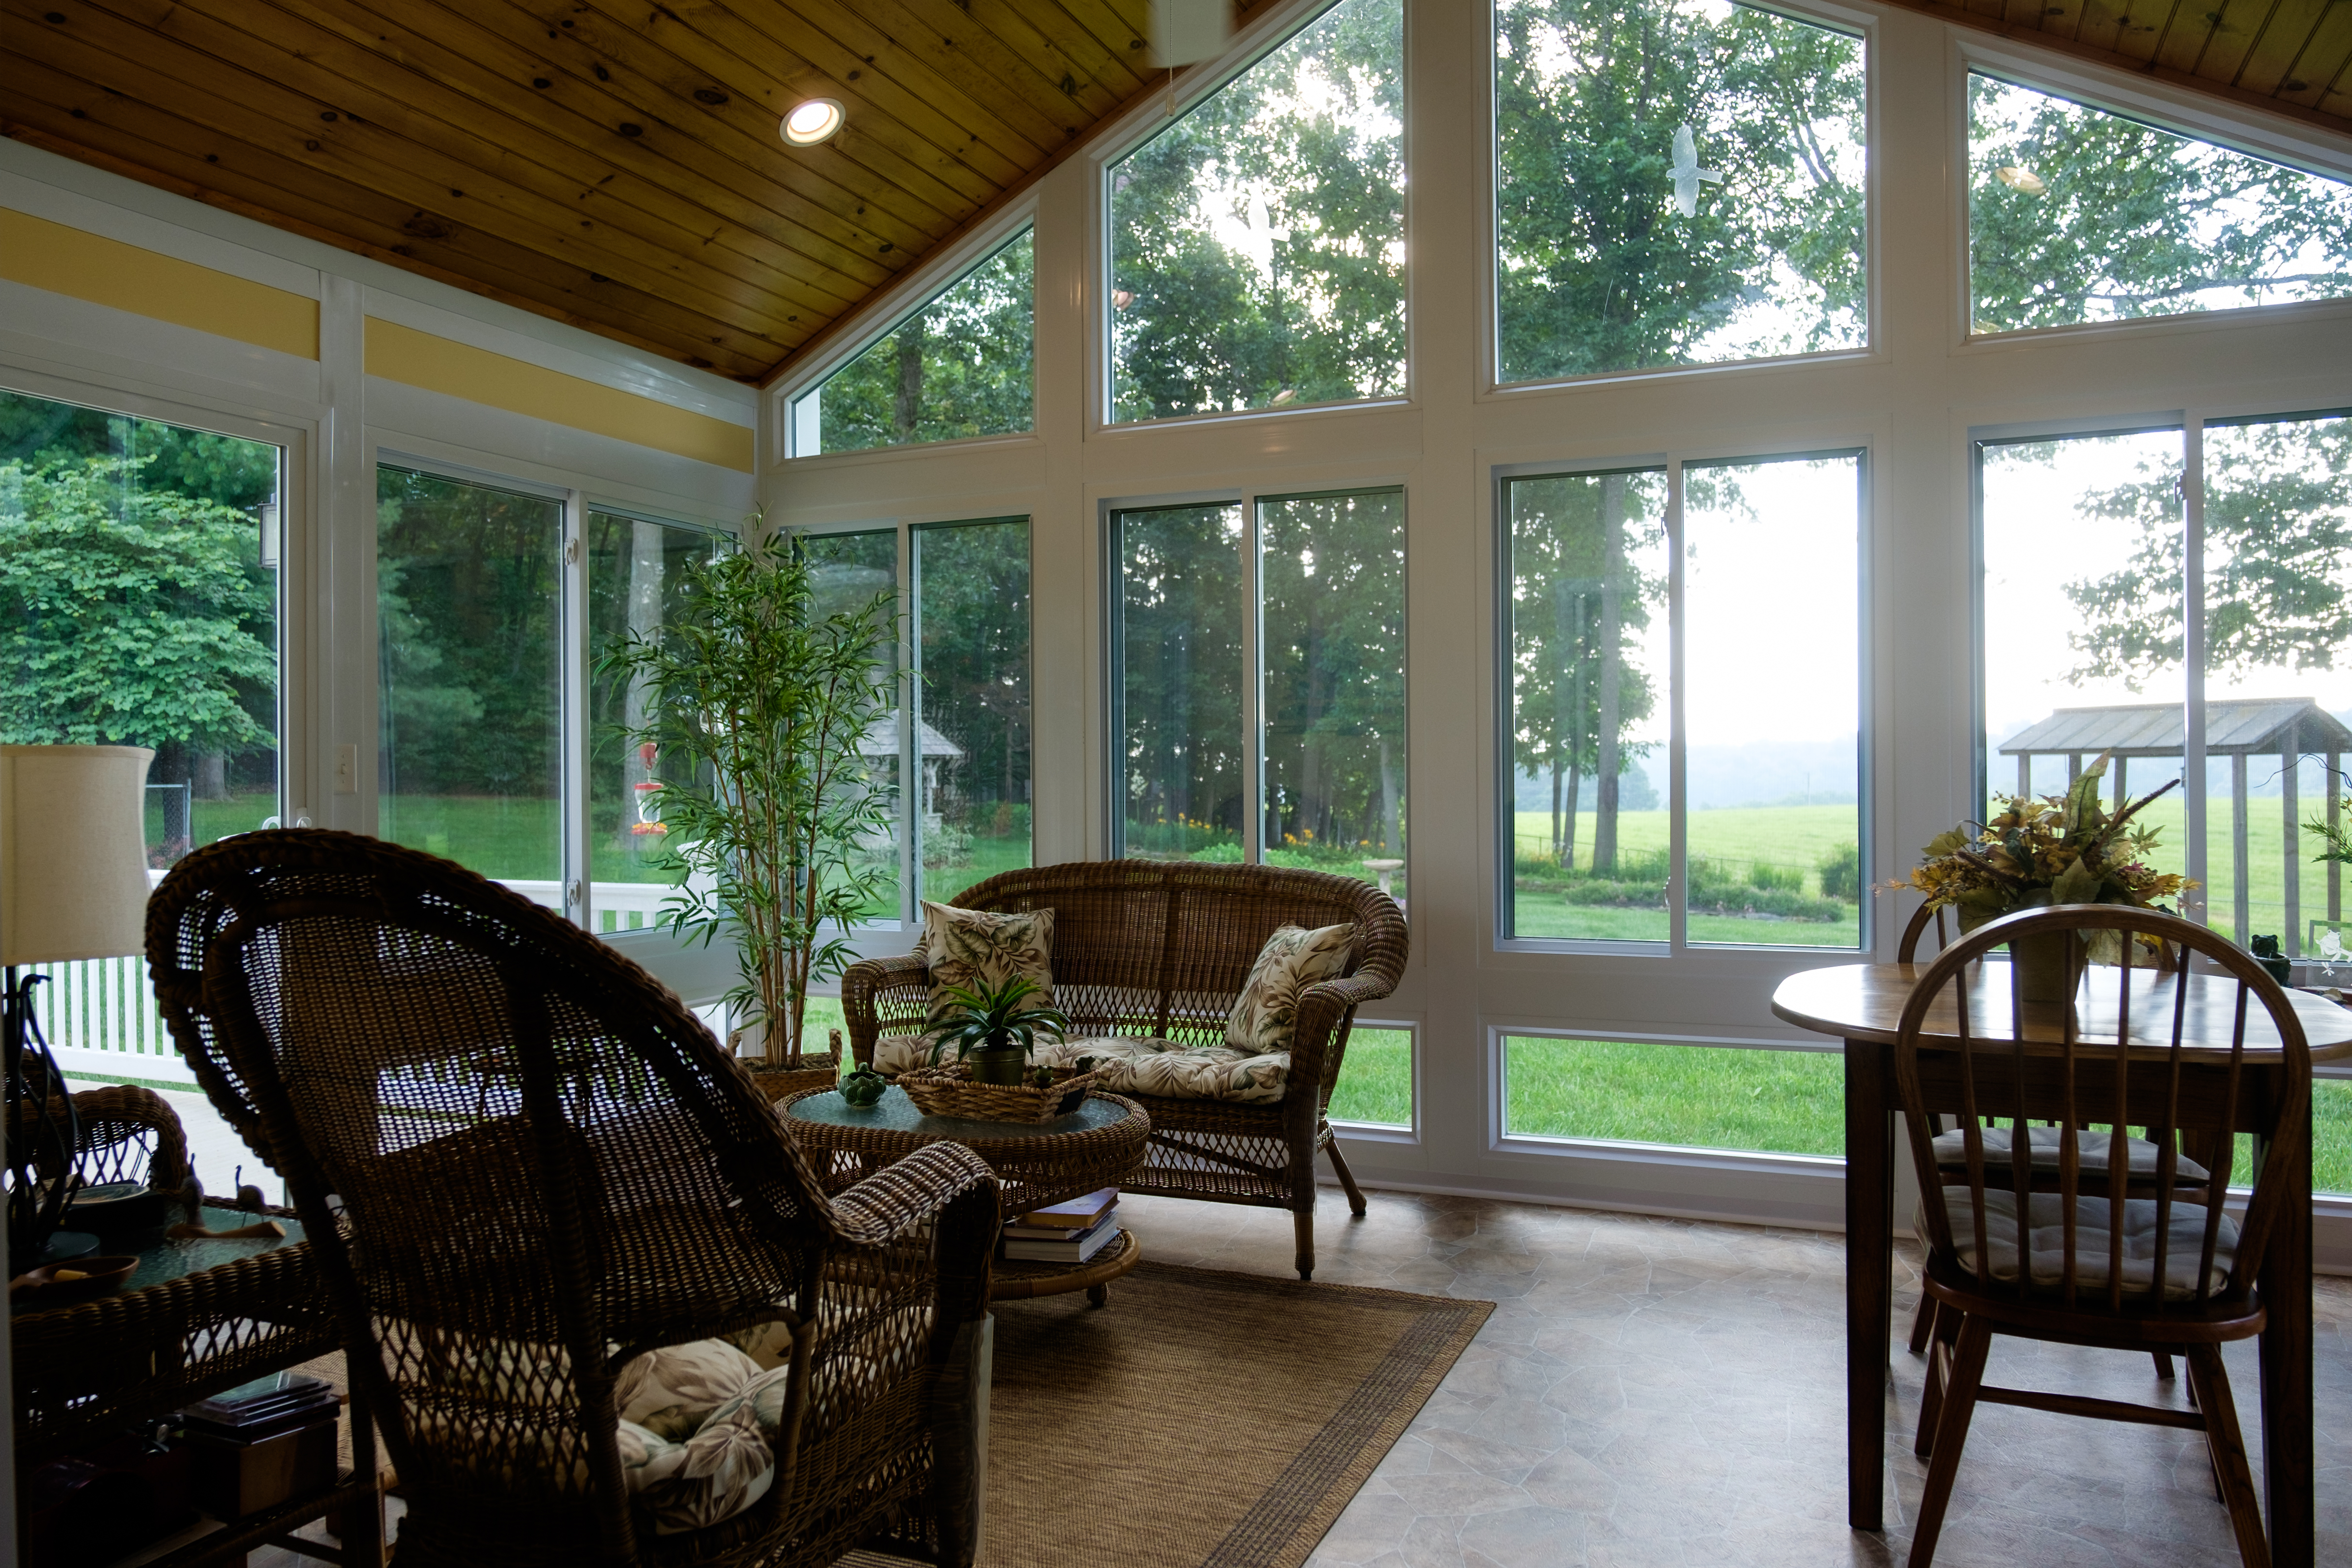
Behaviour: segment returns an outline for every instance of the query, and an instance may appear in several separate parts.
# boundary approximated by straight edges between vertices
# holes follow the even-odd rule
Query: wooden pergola
[[[2242,945],[2249,939],[2249,758],[2276,758],[2281,768],[2284,871],[2284,952],[2299,956],[2304,947],[2299,873],[2302,856],[2297,763],[2306,754],[2323,754],[2326,765],[2326,821],[2335,827],[2341,812],[2341,759],[2352,747],[2352,730],[2309,698],[2210,700],[2206,705],[2206,758],[2228,757],[2231,766],[2233,917],[2235,939]],[[2134,758],[2181,760],[2185,756],[2184,709],[2179,703],[2060,708],[2000,745],[2000,755],[2017,758],[2017,793],[2032,794],[2032,760],[2038,756],[2065,755],[2071,786],[2087,760],[2110,752],[2112,795],[2118,807],[2128,799],[2127,764]],[[2332,862],[2327,868],[2327,919],[2341,919],[2341,867]]]

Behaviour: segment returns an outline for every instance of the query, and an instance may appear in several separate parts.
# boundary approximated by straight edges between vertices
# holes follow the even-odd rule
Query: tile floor
[[[1498,1309],[1411,1428],[1323,1542],[1307,1568],[1651,1568],[1654,1565],[1812,1568],[1902,1563],[1925,1469],[1907,1451],[1923,1364],[1902,1350],[1917,1292],[1898,1279],[1890,1530],[1858,1535],[1843,1524],[1843,1249],[1838,1236],[1375,1191],[1367,1219],[1351,1222],[1336,1189],[1326,1190],[1318,1217],[1319,1280],[1496,1301]],[[1937,1561],[1939,1567],[2214,1568],[2238,1560],[2195,1435],[1986,1406],[1979,1410]],[[1287,1275],[1293,1235],[1287,1214],[1165,1199],[1129,1198],[1129,1223],[1154,1259],[1202,1266]],[[2320,1563],[2352,1563],[2352,1281],[2322,1280],[2317,1294]],[[2184,1398],[2141,1357],[2011,1343],[1996,1344],[1993,1380],[2140,1400]],[[2229,1357],[2242,1416],[2252,1427],[2257,1407],[2250,1348]],[[253,1568],[292,1568],[311,1562],[274,1549],[254,1554]]]
[[[1898,1276],[1890,1528],[1883,1536],[1853,1533],[1844,1524],[1843,1252],[1839,1236],[1376,1191],[1367,1218],[1350,1223],[1336,1192],[1327,1190],[1318,1216],[1318,1280],[1494,1300],[1498,1309],[1403,1438],[1322,1542],[1308,1568],[1648,1568],[1654,1565],[1818,1565],[1902,1563],[1926,1468],[1908,1453],[1924,1364],[1903,1352],[1917,1290]],[[2043,1564],[2203,1568],[2238,1561],[2196,1434],[1981,1406],[1936,1559],[1940,1568]],[[2317,1293],[2320,1563],[2352,1563],[2352,1281],[2321,1280]],[[1292,1230],[1286,1214],[1165,1200],[1129,1199],[1148,1257],[1271,1273],[1288,1270]],[[2147,1357],[1997,1342],[1991,1380],[2126,1399],[2185,1401],[2179,1384],[2159,1385]],[[2229,1355],[2240,1410],[2251,1426],[2258,1407],[2251,1346]]]

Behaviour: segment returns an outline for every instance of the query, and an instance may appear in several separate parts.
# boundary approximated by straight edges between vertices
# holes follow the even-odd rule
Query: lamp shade
[[[102,746],[0,746],[0,961],[7,965],[81,960],[143,952],[145,911],[151,889],[144,847],[144,787],[153,751],[139,747]]]

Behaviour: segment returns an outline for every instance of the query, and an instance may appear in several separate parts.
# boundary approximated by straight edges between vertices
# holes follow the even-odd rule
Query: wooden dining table
[[[1780,1019],[1844,1041],[1844,1100],[1849,1524],[1856,1530],[1883,1530],[1891,1326],[1896,1092],[1892,1055],[1900,1016],[1924,966],[1844,964],[1792,974],[1776,989],[1771,1009]],[[2270,1314],[2260,1342],[2263,1484],[2276,1568],[2313,1568],[2315,1545],[2310,1155],[2307,1120],[2298,1155],[2279,1176],[2303,1199],[2273,1237],[2258,1285]],[[2277,1036],[2262,1007],[2253,1006],[2247,1020],[2246,1082],[2236,1130],[2253,1133],[2284,1069]],[[2229,977],[2191,974],[2183,1044],[2229,1040],[2237,987]],[[2308,993],[2288,992],[2315,1061],[2352,1057],[2352,1011]],[[2007,966],[1978,965],[1967,984],[1971,1035],[2007,1036],[2011,1026]],[[2118,998],[2111,969],[2077,997],[2077,1039],[2114,1042]],[[2169,1030],[2170,1008],[2153,994],[2175,977],[2150,970],[2132,973],[2132,1036],[2136,1045],[2147,1027]],[[1958,1037],[1956,1004],[1939,997],[1925,1021],[1923,1045]],[[2045,1030],[2054,1040],[2059,1010],[2053,1004],[2047,1022],[2026,1021],[2029,1043]]]

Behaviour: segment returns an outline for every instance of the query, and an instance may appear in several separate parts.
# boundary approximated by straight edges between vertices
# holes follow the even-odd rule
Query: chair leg
[[[2268,1568],[2270,1561],[2263,1521],[2236,1416],[2233,1400],[2220,1348],[2210,1343],[2192,1343],[2185,1348],[2191,1382],[2199,1390],[2199,1402],[2205,1417],[2208,1440],[2222,1486],[2244,1568]]]
[[[1909,1338],[1909,1353],[1915,1355],[1920,1354],[1927,1346],[1934,1328],[1937,1307],[1934,1299],[1923,1291]]]
[[[2157,1375],[2161,1380],[2169,1381],[2174,1379],[2176,1375],[2172,1358],[2169,1353],[2160,1350],[2151,1352]]]
[[[1919,1424],[1913,1450],[1919,1458],[1931,1457],[1943,1400],[1949,1383],[1958,1315],[1957,1312],[1947,1312],[1931,1297],[1923,1302],[1930,1330]]]
[[[1367,1203],[1339,1148],[1335,1139],[1325,1150],[1334,1170],[1347,1196],[1352,1215],[1357,1218],[1363,1218],[1367,1212]]]
[[[1315,1264],[1314,1238],[1314,1217],[1312,1207],[1294,1210],[1296,1249],[1295,1265],[1300,1281],[1310,1281]]]
[[[1980,1385],[1991,1338],[1991,1328],[1981,1318],[1962,1314],[1952,1358],[1952,1374],[1944,1398],[1907,1568],[1930,1568]]]

